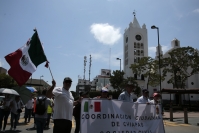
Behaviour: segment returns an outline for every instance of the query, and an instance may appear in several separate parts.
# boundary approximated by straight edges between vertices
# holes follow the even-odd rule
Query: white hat
[[[101,92],[108,92],[108,89],[105,87],[104,86],[101,90]]]

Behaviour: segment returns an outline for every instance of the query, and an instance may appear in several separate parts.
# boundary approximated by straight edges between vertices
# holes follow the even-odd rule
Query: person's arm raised
[[[55,79],[54,81],[53,79],[51,88],[47,91],[46,96],[46,97],[50,98],[53,97],[53,93],[52,92],[56,84]]]

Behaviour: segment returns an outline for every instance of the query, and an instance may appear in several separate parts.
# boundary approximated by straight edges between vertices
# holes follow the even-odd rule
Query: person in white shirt
[[[34,100],[30,97],[30,98],[26,104],[25,105],[25,122],[24,123],[30,122],[31,116],[33,105]],[[27,120],[28,118],[28,122]]]
[[[10,130],[12,130],[14,127],[14,131],[16,131],[16,128],[18,120],[18,114],[21,113],[21,112],[22,111],[20,107],[19,109],[19,105],[21,108],[20,103],[20,96],[15,96],[15,99],[10,103],[11,113],[11,126]]]
[[[42,90],[42,94],[41,95],[37,97],[36,103],[35,114],[35,121],[37,133],[43,133],[44,128],[45,128],[47,117],[47,109],[48,105],[50,105],[51,104],[50,99],[46,97],[46,94],[47,90]],[[44,109],[43,111],[43,107],[45,107]]]
[[[147,89],[143,89],[142,92],[142,96],[137,99],[136,103],[140,103],[149,104],[150,102],[149,98],[148,100],[149,95],[149,91]]]
[[[54,109],[53,107],[54,112],[53,114],[54,126],[53,133],[71,133],[72,123],[73,110],[73,106],[77,104],[77,103],[81,101],[82,100],[74,101],[74,99],[71,92],[69,90],[71,86],[72,82],[72,79],[69,77],[65,77],[63,83],[63,87],[55,87],[56,83],[53,79],[52,83],[52,87],[47,91],[47,95],[45,95],[51,99],[54,94]]]
[[[125,90],[125,91],[120,94],[118,98],[118,100],[130,102],[134,102],[133,101],[132,91],[134,90],[134,85],[130,83],[128,83],[127,85],[126,83]]]
[[[158,100],[160,99],[160,94],[158,93],[154,93],[153,96],[154,99],[150,101],[150,103],[155,104],[159,104]]]
[[[5,97],[3,101],[2,105],[0,109],[0,132],[2,130],[4,133],[5,131],[5,130],[7,123],[8,117],[10,113],[10,105],[11,101],[10,96],[9,94],[5,94]],[[3,127],[3,131],[2,128],[2,123],[3,119],[4,120],[3,124],[4,123]]]

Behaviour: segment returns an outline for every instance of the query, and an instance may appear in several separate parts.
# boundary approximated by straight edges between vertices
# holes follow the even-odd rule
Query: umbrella
[[[17,91],[19,94],[21,98],[21,99],[25,105],[28,101],[28,99],[29,101],[32,95],[31,91],[24,86],[19,87],[19,86],[12,88]]]
[[[16,90],[5,88],[0,88],[0,93],[7,94],[18,95],[20,94],[15,91]]]
[[[33,92],[37,92],[37,90],[33,87],[25,87],[29,90],[33,93]]]

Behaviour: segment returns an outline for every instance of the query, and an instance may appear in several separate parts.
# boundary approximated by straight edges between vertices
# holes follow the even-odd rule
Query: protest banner
[[[160,105],[155,105],[151,104],[149,105],[145,104],[141,104],[129,102],[125,102],[116,100],[98,100],[83,99],[81,106],[81,133],[165,133],[162,116],[160,112],[161,112],[161,108]]]

